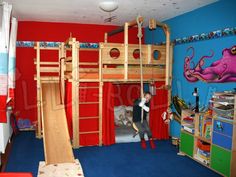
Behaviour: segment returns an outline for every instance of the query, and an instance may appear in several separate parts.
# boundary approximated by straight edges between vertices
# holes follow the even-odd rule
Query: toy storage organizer
[[[231,177],[236,177],[236,124],[235,97],[236,97],[235,93],[226,93],[215,93],[214,94],[211,100],[212,104],[211,103],[212,114],[202,113],[195,113],[189,110],[182,110],[181,121],[181,135],[180,152],[197,161],[207,167],[211,169],[224,176]]]

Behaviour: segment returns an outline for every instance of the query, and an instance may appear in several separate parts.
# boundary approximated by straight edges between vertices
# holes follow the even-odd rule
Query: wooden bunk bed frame
[[[140,83],[140,72],[142,68],[143,81],[147,83],[152,83],[156,81],[165,81],[165,85],[159,89],[168,89],[168,105],[170,105],[171,95],[172,67],[172,63],[173,47],[170,42],[170,33],[167,25],[156,21],[156,25],[164,30],[166,37],[166,45],[142,45],[142,65],[140,65],[140,60],[135,57],[135,53],[139,52],[139,44],[128,44],[128,30],[129,28],[137,25],[137,20],[127,22],[122,26],[112,31],[105,34],[105,41],[100,43],[98,48],[81,48],[79,42],[74,38],[70,37],[67,41],[60,43],[60,47],[40,47],[39,42],[37,42],[35,47],[37,56],[35,63],[37,72],[35,78],[37,82],[37,111],[38,121],[36,133],[38,138],[42,138],[42,127],[41,123],[42,107],[41,84],[45,82],[55,82],[60,83],[61,97],[63,98],[65,94],[65,79],[72,83],[72,112],[73,134],[72,144],[74,148],[80,148],[80,134],[99,133],[99,145],[102,146],[102,116],[103,82],[134,83]],[[89,104],[92,102],[79,103],[79,90],[81,82],[94,82],[98,83],[98,87],[96,87],[99,91],[99,102],[95,103],[99,105],[99,116],[95,117],[79,117],[79,108],[80,104]],[[80,132],[79,127],[79,119],[90,119],[93,118],[99,118],[99,130],[91,132]],[[40,58],[40,50],[58,50],[58,62],[42,62]],[[89,51],[98,51],[98,62],[80,62],[79,57],[79,52],[84,50]],[[120,32],[124,32],[124,43],[109,43],[107,38]],[[60,76],[41,76],[41,73],[56,73]],[[66,56],[68,50],[71,51],[71,56]],[[111,51],[115,51],[116,55],[114,58]],[[139,17],[138,20],[143,21],[143,17]]]

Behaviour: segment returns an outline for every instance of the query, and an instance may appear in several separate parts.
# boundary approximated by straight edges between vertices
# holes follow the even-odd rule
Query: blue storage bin
[[[232,148],[232,138],[228,136],[225,136],[214,131],[213,132],[212,143],[219,146],[229,150],[233,149]]]
[[[214,125],[213,129],[214,131],[222,134],[228,136],[232,137],[233,127],[233,125],[229,123],[224,122],[219,120],[214,120]]]

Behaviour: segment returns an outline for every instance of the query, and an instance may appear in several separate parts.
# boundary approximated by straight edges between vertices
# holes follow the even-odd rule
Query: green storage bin
[[[228,177],[230,177],[230,172],[231,156],[231,152],[217,146],[213,145],[212,144],[211,157],[211,162],[210,166],[215,170]]]
[[[181,138],[180,147],[180,151],[183,152],[188,155],[192,157],[193,157],[193,153],[194,139],[193,135],[190,134],[186,132],[182,131],[181,132]]]

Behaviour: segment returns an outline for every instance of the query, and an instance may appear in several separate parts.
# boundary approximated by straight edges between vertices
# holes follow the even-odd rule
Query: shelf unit
[[[181,131],[180,152],[185,155],[197,161],[203,165],[222,175],[226,177],[236,177],[236,109],[234,105],[236,104],[236,94],[220,93],[215,93],[211,101],[212,103],[212,115],[205,113],[195,113],[189,110],[182,110],[181,119]],[[222,109],[226,107],[226,110]]]
[[[212,105],[213,109],[213,131],[212,135],[211,158],[211,162],[210,167],[221,174],[228,177],[236,177],[236,106],[235,108],[236,102],[236,94],[226,93],[221,93],[219,92],[214,94],[212,99],[213,101]]]
[[[206,166],[209,166],[210,162],[210,152],[211,138],[212,116],[208,115],[204,113],[196,113],[196,115],[193,111],[189,110],[182,110],[181,119],[181,137],[180,150],[181,152]]]

